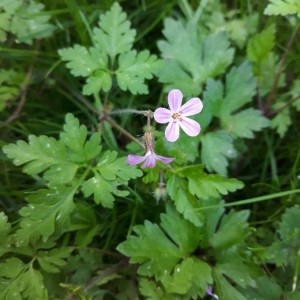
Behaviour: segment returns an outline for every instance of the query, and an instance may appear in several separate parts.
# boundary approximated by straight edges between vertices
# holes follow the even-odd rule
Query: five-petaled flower
[[[168,141],[172,142],[176,141],[179,137],[179,132],[180,126],[186,134],[193,137],[199,135],[201,128],[199,123],[187,117],[201,112],[203,106],[202,101],[198,98],[192,98],[182,106],[182,100],[183,96],[181,91],[177,89],[174,89],[169,92],[168,97],[168,103],[170,109],[162,108],[155,109],[154,116],[155,121],[162,124],[169,123],[166,128],[165,132],[165,136]]]
[[[154,152],[152,135],[150,131],[146,131],[144,135],[144,140],[145,144],[146,152],[144,156],[134,155],[130,154],[127,158],[127,163],[130,165],[136,165],[143,162],[142,168],[146,168],[147,167],[151,168],[155,167],[157,159],[165,164],[167,164],[173,161],[175,159],[173,158],[165,157],[158,155]]]

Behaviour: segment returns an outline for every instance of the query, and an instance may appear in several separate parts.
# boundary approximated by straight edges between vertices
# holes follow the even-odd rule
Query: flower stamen
[[[177,119],[178,120],[179,119],[180,121],[181,115],[181,114],[177,112],[173,114],[172,117],[175,121]]]

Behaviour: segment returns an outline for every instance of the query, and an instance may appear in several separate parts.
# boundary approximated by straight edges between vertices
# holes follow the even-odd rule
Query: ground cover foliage
[[[37,299],[150,299],[291,300],[300,299],[299,274],[300,256],[300,176],[299,119],[300,103],[299,55],[300,8],[298,0],[243,1],[196,0],[162,1],[76,1],[0,0],[0,40],[1,44],[0,89],[1,136],[0,225],[0,300]],[[201,125],[201,134],[190,136],[181,131],[178,140],[170,142],[164,132],[166,126],[154,122],[153,113],[158,107],[167,107],[167,94],[174,89],[182,91],[184,102],[194,97],[201,98],[203,110],[191,117]],[[129,164],[128,155],[145,155],[144,142],[152,160],[146,160],[146,168]]]

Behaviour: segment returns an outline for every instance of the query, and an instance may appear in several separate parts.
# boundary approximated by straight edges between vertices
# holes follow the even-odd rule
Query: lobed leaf
[[[229,47],[228,38],[222,33],[208,36],[205,38],[198,33],[196,22],[190,22],[185,26],[182,22],[169,19],[165,20],[163,33],[167,41],[159,41],[158,46],[164,59],[163,65],[158,74],[160,81],[167,84],[168,90],[175,87],[182,90],[184,94],[196,95],[201,92],[203,83],[209,78],[222,74],[228,65],[230,65],[233,59],[233,49]]]
[[[202,48],[203,53],[202,64],[202,72],[206,75],[202,75],[205,79],[217,77],[215,76],[222,74],[231,63],[232,63],[234,55],[234,49],[230,48],[230,44],[224,32],[220,32],[220,33],[212,35],[208,35],[204,41],[203,50]]]
[[[49,23],[50,18],[50,14],[43,12],[44,4],[33,1],[28,2],[20,1],[12,1],[16,4],[14,13],[11,14],[12,16],[10,20],[10,26],[9,30],[17,36],[17,41],[23,43],[32,44],[33,39],[38,39],[50,36],[52,34],[56,27]]]
[[[67,159],[67,153],[65,147],[60,143],[52,137],[44,136],[38,136],[31,135],[28,137],[29,143],[22,141],[18,141],[14,144],[8,144],[3,147],[3,152],[11,159],[13,159],[13,163],[18,166],[25,164],[24,172],[31,175],[34,175],[44,171],[52,165],[59,164],[64,164]]]
[[[79,120],[70,113],[66,115],[65,120],[64,131],[60,135],[60,140],[65,146],[71,150],[69,153],[70,160],[76,162],[82,162],[87,161],[92,159],[99,154],[101,150],[100,143],[100,136],[98,133],[94,133],[87,141],[87,129],[85,125],[80,125]]]
[[[99,50],[103,52],[110,57],[113,62],[117,54],[125,53],[131,49],[136,35],[136,31],[130,28],[130,23],[127,19],[127,15],[122,10],[121,6],[116,2],[112,6],[110,10],[104,14],[100,16],[99,27],[94,29],[93,34],[94,32],[93,40],[96,46]]]
[[[130,179],[134,179],[138,177],[142,176],[143,172],[135,167],[131,166],[126,163],[125,158],[117,158],[117,152],[108,150],[100,157],[98,162],[96,166],[93,170],[94,176],[85,181],[82,185],[82,190],[86,198],[93,195],[95,203],[99,204],[101,203],[104,207],[113,208],[114,196],[124,197],[128,195],[128,191],[124,191],[119,189],[119,185],[126,185]]]
[[[200,165],[194,165],[192,166],[186,167],[176,170],[176,172],[179,176],[187,178],[188,182],[188,188],[191,194],[195,195],[201,199],[217,198],[221,195],[226,195],[230,192],[233,192],[243,187],[244,186],[242,182],[236,179],[223,177],[219,175],[213,174],[207,174],[203,171],[203,167]]]
[[[169,239],[160,228],[159,226],[148,221],[145,221],[144,225],[138,225],[133,228],[136,235],[128,237],[126,241],[117,246],[117,250],[123,254],[130,257],[130,263],[137,263],[141,264],[138,270],[138,274],[151,276],[155,275],[157,278],[163,275],[164,272],[170,272],[180,259],[182,254],[179,248],[172,242]]]
[[[101,53],[95,48],[91,47],[89,49],[83,46],[79,45],[74,45],[73,47],[61,49],[58,52],[62,60],[68,62],[66,65],[71,71],[71,74],[77,77],[80,76],[87,77],[93,74],[96,70],[101,69],[106,69],[108,60],[107,61],[107,56]]]
[[[270,0],[270,2],[264,11],[264,14],[269,15],[282,15],[284,16],[290,14],[297,14],[299,18],[300,16],[300,4],[298,0]]]
[[[0,69],[0,111],[1,111],[6,107],[7,103],[16,99],[20,92],[22,83],[23,83],[25,76],[23,72],[18,71],[11,69]],[[1,25],[0,23],[0,27],[1,29]]]
[[[263,31],[256,34],[250,39],[247,45],[247,56],[250,61],[254,62],[259,63],[266,59],[270,52],[271,52],[275,45],[275,35],[276,29],[274,24],[271,24],[265,29]]]
[[[211,269],[209,265],[205,262],[200,260],[193,257],[188,257],[181,262],[175,266],[173,273],[171,275],[165,274],[161,280],[168,294],[175,293],[180,294],[187,295],[192,291],[194,297],[197,295],[203,297],[206,293],[208,285],[212,283]]]
[[[188,181],[175,174],[171,174],[168,179],[166,188],[167,192],[173,201],[178,212],[182,213],[185,219],[191,221],[195,226],[199,227],[203,225],[203,215],[200,211],[200,204],[198,200],[189,192],[188,187]]]
[[[223,216],[218,230],[211,238],[211,244],[213,248],[218,249],[222,248],[222,249],[231,247],[232,246],[245,238],[248,233],[249,224],[247,222],[249,215],[249,211],[244,210],[237,212],[232,211],[228,214]]]
[[[129,90],[133,94],[147,94],[148,90],[147,85],[144,83],[145,79],[152,79],[153,75],[158,69],[159,63],[155,55],[150,55],[150,51],[146,50],[138,53],[134,50],[124,53],[119,56],[119,66],[116,72],[117,81],[120,88],[124,91]]]
[[[168,300],[168,297],[160,287],[154,282],[146,278],[140,278],[139,283],[139,289],[142,295],[146,297],[147,300]]]
[[[1,243],[3,243],[7,237],[11,229],[11,225],[8,221],[8,217],[6,216],[4,212],[0,212],[0,239]]]
[[[299,217],[300,207],[299,205],[294,205],[293,207],[287,208],[284,214],[282,215],[282,219],[279,226],[279,231],[280,237],[283,242],[291,247],[290,249],[294,248],[299,247],[300,243],[300,221]]]
[[[226,76],[225,90],[226,92],[225,99],[224,97],[221,113],[221,120],[225,116],[233,113],[240,108],[251,101],[256,92],[256,81],[254,77],[251,69],[251,65],[246,61],[237,67],[232,67],[228,74]]]
[[[43,278],[40,272],[32,268],[32,264],[28,265],[24,264],[20,259],[13,257],[6,259],[6,261],[0,264],[0,299],[14,299],[18,300],[27,299],[48,299],[47,295],[47,291],[45,287],[43,282]]]
[[[201,137],[202,148],[201,157],[202,161],[206,168],[210,171],[215,171],[221,175],[226,176],[227,172],[228,160],[229,159],[236,157],[237,153],[233,145],[233,139],[227,132],[223,131],[217,131],[211,132],[206,134]]]
[[[161,226],[168,235],[175,243],[179,247],[181,251],[187,255],[195,250],[200,240],[201,235],[199,229],[200,228],[195,227],[192,223],[183,218],[172,206],[167,206],[166,214],[161,214]]]
[[[221,272],[215,270],[214,272],[213,270],[213,275],[214,281],[216,285],[216,292],[218,295],[222,295],[222,300],[247,300],[232,284],[228,282],[228,281],[221,273]]]
[[[271,128],[275,129],[278,135],[282,138],[286,133],[292,121],[291,120],[290,111],[289,107],[287,107],[285,102],[276,102],[272,107],[273,109],[278,111],[275,116],[271,121]]]
[[[22,217],[20,224],[20,229],[18,229],[15,235],[16,245],[18,247],[23,247],[32,241],[37,241],[41,236],[45,243],[53,233],[54,234],[57,229],[63,231],[69,228],[71,214],[75,208],[75,205],[73,201],[73,197],[76,190],[74,187],[64,187],[60,186],[58,187],[52,187],[49,189],[41,189],[31,194],[27,199],[29,203],[28,206],[22,207],[19,213]]]
[[[254,131],[260,131],[264,128],[269,127],[270,123],[269,119],[265,118],[262,114],[260,110],[252,109],[254,108],[249,108],[230,116],[224,117],[222,121],[222,127],[234,136],[244,138],[254,138]]]
[[[37,259],[40,265],[43,270],[49,273],[56,273],[60,272],[61,267],[65,266],[67,262],[66,261],[72,251],[72,248],[68,247],[63,247],[61,248],[56,248],[49,251],[45,250],[45,251],[42,250],[38,251],[37,255]]]

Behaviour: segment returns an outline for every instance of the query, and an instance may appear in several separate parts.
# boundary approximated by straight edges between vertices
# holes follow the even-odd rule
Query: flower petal
[[[201,112],[203,108],[203,104],[201,100],[198,98],[192,98],[181,107],[180,112],[181,112],[183,116],[189,116],[197,114]]]
[[[172,113],[177,112],[178,112],[181,106],[182,102],[183,95],[181,91],[177,89],[174,89],[170,91],[168,95],[168,102],[170,109]]]
[[[147,168],[145,167],[154,168],[156,164],[156,156],[155,154],[151,154],[147,156],[143,165],[142,164],[142,168]]]
[[[130,165],[136,165],[144,161],[146,158],[145,156],[133,155],[129,154],[131,155],[128,155],[127,159],[127,163]]]
[[[161,123],[162,124],[170,122],[170,121],[172,118],[172,114],[170,110],[165,108],[159,108],[154,111],[154,118],[157,123]]]
[[[200,132],[201,128],[198,122],[195,121],[187,117],[182,116],[181,120],[179,123],[180,126],[187,135],[192,136],[197,136]]]
[[[156,159],[159,160],[165,164],[168,164],[174,160],[174,158],[166,157],[158,155],[156,155]]]
[[[174,121],[171,121],[167,126],[165,132],[165,136],[168,141],[172,142],[176,141],[179,137],[179,126],[178,122]]]

